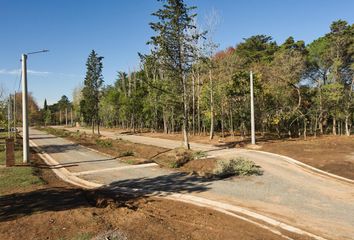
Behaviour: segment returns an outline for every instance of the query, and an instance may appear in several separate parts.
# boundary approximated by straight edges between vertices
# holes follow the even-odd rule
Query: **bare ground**
[[[322,136],[324,137],[312,138],[305,141],[303,140],[298,140],[276,141],[262,144],[261,150],[271,152],[288,156],[305,163],[328,172],[342,176],[354,180],[354,136],[346,137],[348,136]]]
[[[354,180],[354,136],[322,136],[315,138],[310,136],[306,141],[301,138],[293,139],[277,139],[271,136],[264,138],[258,136],[258,143],[261,148],[259,150],[271,152],[287,156],[312,166],[331,173]],[[193,142],[211,144],[217,146],[223,146],[241,148],[247,147],[247,144],[251,141],[243,139],[239,136],[231,136],[221,137],[217,135],[213,140],[209,140],[209,137],[205,135],[196,135],[190,137],[190,141]],[[176,140],[182,140],[182,135],[178,133],[170,134],[145,132],[143,133],[137,133],[137,135]],[[130,132],[119,130],[114,130],[122,133],[131,134]]]
[[[35,173],[47,184],[14,189],[3,194],[0,198],[0,239],[89,239],[98,234],[112,230],[116,230],[130,239],[265,239],[282,239],[281,237],[250,223],[238,219],[212,210],[183,203],[151,197],[135,197],[124,194],[114,195],[103,190],[88,191],[77,188],[59,180],[36,156],[34,162]],[[304,239],[296,235],[294,239]]]

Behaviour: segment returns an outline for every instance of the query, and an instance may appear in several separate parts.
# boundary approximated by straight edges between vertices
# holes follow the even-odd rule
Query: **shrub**
[[[134,152],[130,150],[128,151],[122,152],[120,155],[120,157],[134,156]]]
[[[106,147],[104,148],[112,147],[112,142],[111,140],[97,139],[96,140],[96,144],[101,147]]]
[[[213,172],[214,172],[215,175],[222,177],[230,176],[235,175],[261,175],[262,171],[260,170],[259,166],[255,165],[255,163],[249,160],[245,159],[241,157],[237,157],[239,158],[228,160],[219,160],[217,161],[217,165]]]
[[[182,148],[179,148],[175,150],[176,154],[175,155],[175,162],[173,163],[173,167],[175,168],[183,166],[185,163],[189,162],[189,161],[194,159],[193,154],[190,150],[186,150]]]
[[[206,152],[202,151],[197,151],[193,153],[193,159],[199,159],[207,157],[208,155]]]

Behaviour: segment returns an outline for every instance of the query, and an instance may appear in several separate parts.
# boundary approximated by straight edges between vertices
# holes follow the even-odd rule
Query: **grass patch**
[[[125,161],[127,164],[134,165],[135,163],[135,161],[130,159]]]
[[[228,160],[218,160],[215,168],[213,172],[216,176],[222,177],[226,177],[236,175],[261,175],[262,173],[259,166],[255,165],[255,163],[251,161],[241,157],[237,157],[239,158]]]
[[[19,167],[1,168],[0,171],[0,194],[2,194],[6,192],[15,188],[23,188],[27,187],[31,185],[40,185],[45,183],[39,178],[40,177],[35,176],[33,168],[28,166],[22,166],[24,167],[17,166]]]
[[[89,240],[93,238],[93,235],[89,233],[81,233],[71,239],[72,240]]]
[[[111,140],[101,139],[96,139],[96,144],[101,147],[107,148],[112,147],[112,142]]]
[[[133,155],[135,155],[133,151],[129,150],[127,151],[125,151],[120,154],[119,157],[135,156]]]
[[[48,133],[59,137],[68,137],[72,135],[70,132],[64,129],[60,129],[48,127],[44,127],[42,128],[38,128],[39,130],[43,130]]]
[[[208,155],[206,152],[202,151],[197,151],[193,152],[193,158],[196,159],[206,158]]]
[[[179,167],[177,163],[175,162],[170,162],[169,165],[170,168],[178,168]]]

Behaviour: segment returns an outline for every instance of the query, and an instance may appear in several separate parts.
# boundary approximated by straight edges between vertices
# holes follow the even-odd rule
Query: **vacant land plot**
[[[138,198],[124,194],[113,194],[102,189],[89,191],[77,188],[67,184],[58,179],[50,169],[46,167],[37,156],[33,155],[33,164],[29,166],[7,168],[1,167],[0,179],[2,191],[0,197],[0,239],[78,239],[83,240],[107,233],[119,235],[124,239],[263,239],[282,239],[281,237],[250,223],[229,216],[212,210],[178,202],[151,197],[147,198],[142,197]],[[14,169],[23,169],[14,175],[10,172]],[[11,181],[21,176],[21,181]]]
[[[347,137],[345,136],[324,136],[317,138],[312,138],[305,141],[301,140],[276,141],[263,144],[261,150],[280,154],[288,156],[325,171],[345,177],[354,180],[354,136]]]
[[[279,154],[291,157],[312,166],[331,173],[354,180],[354,136],[321,136],[316,138],[310,137],[306,140],[300,139],[282,139],[280,140],[272,138],[271,139],[259,138],[257,140],[260,150]],[[209,140],[208,136],[190,136],[190,142],[206,143],[218,146],[223,146],[241,148],[247,147],[249,140],[242,140],[239,135],[234,137],[230,136],[223,138],[216,136],[213,140]],[[144,132],[145,133],[137,133],[137,135],[174,140],[181,140],[182,138],[181,134],[169,134]],[[112,131],[124,133],[124,131],[117,129]],[[130,132],[125,133],[130,134]]]
[[[47,127],[39,129],[59,137],[63,137],[81,145],[89,147],[98,151],[104,153],[117,157],[121,161],[130,164],[140,164],[153,162],[157,163],[160,167],[167,168],[209,178],[218,177],[228,177],[236,175],[259,175],[263,173],[259,168],[250,161],[246,159],[240,159],[237,161],[230,162],[229,160],[225,160],[214,158],[209,158],[207,152],[199,151],[186,150],[183,148],[167,149],[149,145],[134,143],[120,139],[112,139],[90,134],[84,131],[77,130],[76,132],[64,129]]]

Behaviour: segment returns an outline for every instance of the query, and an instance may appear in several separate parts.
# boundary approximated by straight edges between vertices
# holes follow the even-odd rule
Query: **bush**
[[[197,151],[193,153],[193,159],[198,159],[205,158],[209,155],[205,152],[203,151]]]
[[[111,140],[97,139],[96,140],[96,144],[101,147],[106,147],[104,148],[112,147],[112,142]]]
[[[259,166],[255,165],[255,163],[249,160],[245,159],[241,157],[237,157],[239,158],[228,160],[219,160],[217,161],[217,165],[213,172],[216,175],[222,177],[230,176],[235,175],[261,175],[262,173]]]
[[[134,156],[134,152],[130,150],[128,151],[126,151],[120,154],[120,157]]]
[[[183,149],[184,148],[177,148],[179,149],[175,149],[176,154],[175,155],[175,162],[173,164],[173,168],[181,167],[182,166],[188,162],[194,159],[194,157],[192,151]]]

